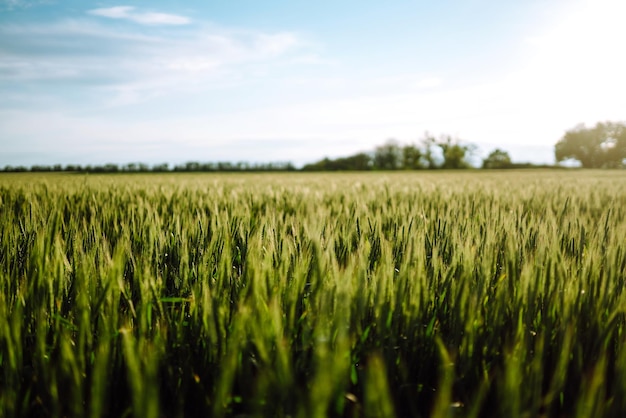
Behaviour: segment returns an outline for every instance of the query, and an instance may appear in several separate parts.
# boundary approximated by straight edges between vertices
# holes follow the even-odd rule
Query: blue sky
[[[478,158],[497,147],[508,150],[515,161],[553,162],[553,145],[566,131],[581,122],[591,124],[603,120],[624,120],[626,113],[626,60],[622,53],[626,30],[622,17],[626,14],[626,3],[620,0],[532,0],[352,1],[158,1],[109,2],[0,0],[0,166],[68,163],[90,164],[140,162],[173,164],[189,161],[291,161],[298,164],[370,150],[392,137],[403,143],[416,142],[427,132],[451,135],[479,146]]]

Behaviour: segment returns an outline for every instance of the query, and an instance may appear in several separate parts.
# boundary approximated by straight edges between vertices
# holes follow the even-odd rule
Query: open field
[[[336,417],[428,416],[447,417],[626,416],[626,171],[514,171],[510,172],[214,175],[0,175],[0,416],[105,417],[247,416]]]

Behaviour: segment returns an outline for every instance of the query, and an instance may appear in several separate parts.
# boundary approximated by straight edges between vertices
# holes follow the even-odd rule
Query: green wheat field
[[[626,171],[542,171],[326,174],[147,174],[143,175],[3,174],[0,178],[0,416],[5,417],[418,417],[626,417]]]

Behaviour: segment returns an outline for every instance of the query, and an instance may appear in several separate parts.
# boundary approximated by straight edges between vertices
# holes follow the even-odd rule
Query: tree
[[[324,158],[324,159],[312,164],[308,164],[303,167],[301,171],[349,171],[353,170],[364,171],[371,169],[372,159],[367,153],[362,152],[351,156],[332,160],[328,158]]]
[[[458,140],[454,139],[454,141],[451,136],[441,137],[441,139],[436,145],[441,149],[443,158],[444,160],[441,168],[448,169],[458,169],[469,168],[470,165],[467,159],[474,150],[474,146],[461,144]]]
[[[405,145],[402,149],[402,166],[404,169],[411,170],[419,169],[423,168],[422,163],[423,154],[422,150],[413,144],[408,144],[410,145]]]
[[[351,156],[334,159],[325,158],[319,161],[303,166],[302,171],[391,170],[404,169],[408,170],[446,168],[467,168],[471,167],[468,159],[477,147],[473,144],[463,143],[449,136],[440,136],[439,141],[427,132],[424,137],[417,143],[401,145],[395,140],[391,139],[382,145],[376,147],[373,153],[366,153],[362,152]]]
[[[566,131],[565,135],[555,144],[555,155],[557,162],[571,159],[579,161],[584,168],[600,168],[619,167],[624,165],[624,159],[626,159],[626,126],[624,123],[604,122],[606,123],[598,123],[592,128],[588,128],[583,124],[578,125],[573,129]]]
[[[509,168],[513,165],[510,156],[506,151],[499,149],[494,149],[483,161],[482,169],[498,169]]]
[[[335,160],[335,163],[339,166],[335,169],[344,170],[356,170],[363,171],[371,169],[371,157],[366,153],[361,152],[351,156]]]
[[[152,170],[154,172],[165,172],[169,171],[169,164],[167,163],[160,163],[162,164],[157,164],[153,165]]]
[[[74,164],[68,164],[70,165],[66,165],[64,170],[70,172],[79,172],[83,171],[83,170],[82,166]]]
[[[118,172],[119,170],[119,168],[117,164],[111,163],[107,163],[102,167],[102,171],[107,172]]]
[[[400,146],[396,140],[390,139],[384,144],[376,147],[374,157],[374,165],[376,169],[389,170],[394,170],[399,168],[401,163],[402,155]]]

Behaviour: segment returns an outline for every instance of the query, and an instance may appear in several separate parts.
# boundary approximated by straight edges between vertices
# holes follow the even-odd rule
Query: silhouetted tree
[[[200,163],[198,162],[187,162],[185,165],[185,171],[189,171],[191,172],[196,171],[200,171]]]
[[[47,172],[52,170],[53,169],[49,166],[45,165],[34,165],[30,167],[30,171],[33,172]]]
[[[364,171],[372,169],[372,157],[366,153],[362,152],[348,157],[333,159],[325,158],[315,163],[307,164],[302,167],[302,171]]]
[[[162,163],[160,164],[156,164],[152,167],[152,171],[155,172],[165,172],[169,171],[169,164],[167,163]]]
[[[402,149],[402,168],[409,170],[419,169],[423,168],[422,161],[424,154],[422,150],[413,144],[408,144],[410,145],[405,145]]]
[[[579,161],[584,168],[620,167],[624,165],[624,159],[626,159],[626,126],[624,123],[604,122],[606,123],[598,123],[592,128],[588,128],[581,124],[566,132],[564,136],[559,140],[555,146],[555,155],[557,162],[572,159]]]
[[[483,161],[482,168],[487,169],[496,169],[511,168],[513,164],[509,155],[506,151],[499,149],[494,149]]]
[[[389,170],[394,170],[400,168],[402,158],[402,154],[400,146],[396,140],[390,139],[384,144],[379,146],[375,149],[373,165],[376,169]]]
[[[117,164],[111,163],[109,163],[104,165],[103,170],[105,172],[118,172],[119,170],[119,168]]]
[[[462,144],[457,140],[449,136],[444,136],[437,143],[437,145],[441,150],[443,158],[443,162],[440,168],[449,169],[458,169],[469,168],[470,165],[467,159],[473,151],[475,147],[472,145],[468,145]]]
[[[332,160],[331,160],[327,157],[319,161],[312,163],[306,164],[302,167],[302,171],[324,171],[328,170],[327,166],[328,167]]]
[[[357,154],[344,158],[337,159],[336,161],[337,169],[342,170],[356,170],[363,171],[371,169],[372,162],[372,158],[366,153],[357,153]]]
[[[6,166],[5,166],[3,171],[8,172],[25,172],[29,171],[29,168],[24,166],[14,166],[8,165]]]

